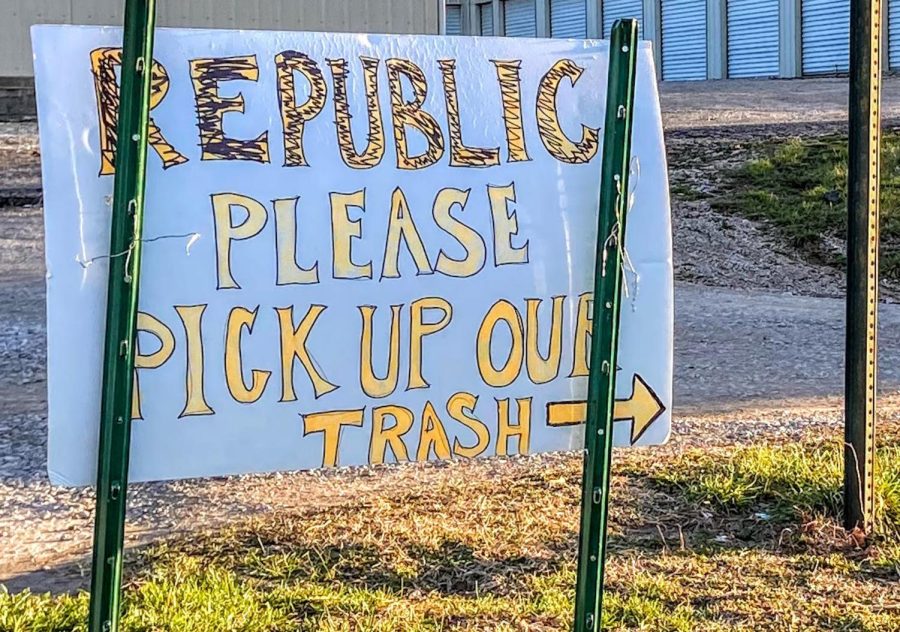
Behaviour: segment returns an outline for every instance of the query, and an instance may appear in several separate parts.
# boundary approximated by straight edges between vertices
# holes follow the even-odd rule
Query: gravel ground
[[[843,296],[844,280],[840,270],[802,259],[793,247],[767,226],[740,216],[720,212],[711,208],[710,199],[728,194],[722,174],[746,161],[752,154],[752,147],[762,140],[797,135],[816,135],[835,131],[835,124],[791,126],[786,125],[754,126],[716,130],[719,134],[711,136],[704,130],[675,130],[667,133],[670,184],[672,190],[675,280],[717,287],[834,297]],[[884,297],[892,300],[899,295],[894,287],[884,286]]]
[[[0,165],[2,176],[0,180],[0,189],[36,189],[40,187],[40,157],[37,133],[37,125],[33,122],[0,122]]]
[[[763,224],[712,210],[708,200],[677,194],[679,188],[713,196],[728,194],[722,187],[722,171],[740,164],[750,156],[753,146],[762,141],[838,133],[846,131],[848,80],[827,78],[811,80],[741,80],[662,83],[660,91],[669,160],[670,184],[673,188],[673,224],[676,279],[710,286],[817,296],[839,297],[844,295],[844,279],[839,270],[801,259],[790,245]],[[900,77],[886,77],[882,89],[882,115],[886,126],[894,127],[900,124]],[[882,287],[883,300],[900,301],[900,286],[886,283]]]
[[[806,137],[828,135],[842,131],[839,123],[790,125],[780,124],[721,129],[674,130],[667,133],[670,184],[672,196],[675,280],[709,286],[837,298],[844,296],[845,286],[842,270],[804,258],[766,222],[752,221],[738,215],[717,211],[711,207],[711,200],[728,196],[727,170],[737,167],[755,155],[761,144],[790,137]],[[900,283],[882,279],[881,300],[891,302],[900,302]],[[899,119],[888,124],[893,128],[900,123]],[[843,242],[836,242],[834,246],[843,250]]]
[[[846,120],[849,95],[847,78],[822,78],[802,80],[764,80],[756,79],[696,82],[664,82],[660,90],[664,124],[667,130],[730,126],[815,123]],[[884,78],[882,89],[882,114],[885,119],[900,117],[900,77],[892,76]]]
[[[842,370],[842,330],[841,277],[836,271],[803,261],[764,225],[713,212],[706,202],[677,199],[673,205],[676,276],[676,422],[671,451],[693,445],[793,439],[804,433],[836,432],[841,422],[839,404]],[[0,496],[0,580],[13,589],[66,589],[83,584],[93,520],[93,489],[51,488],[45,474],[46,429],[44,293],[41,208],[12,206],[17,191],[39,188],[39,160],[34,123],[0,123]],[[745,159],[749,142],[764,138],[839,130],[846,104],[846,80],[743,82],[663,85],[662,94],[673,183],[714,193],[721,169]],[[339,502],[362,493],[374,494],[388,486],[425,484],[447,468],[466,467],[485,477],[506,462],[496,458],[485,463],[414,466],[347,473],[304,473],[136,485],[130,488],[128,540],[133,544],[176,531],[205,528],[276,507],[304,507]],[[882,305],[881,383],[885,419],[900,419],[900,305]],[[886,86],[886,116],[900,116],[900,80],[889,79]]]

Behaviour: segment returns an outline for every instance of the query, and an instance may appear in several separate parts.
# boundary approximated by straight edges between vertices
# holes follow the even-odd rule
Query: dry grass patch
[[[567,630],[571,624],[581,467],[579,458],[556,456],[426,469],[407,483],[331,507],[274,515],[237,524],[226,531],[162,543],[134,554],[129,561],[124,627],[127,632],[195,630],[257,632],[304,631]],[[837,526],[832,446],[811,443],[798,447],[737,448],[703,452],[640,451],[617,454],[612,503],[612,535],[604,629],[665,631],[794,630],[900,631],[899,539],[893,530],[867,550],[855,546]],[[86,595],[70,596],[0,595],[0,632],[59,632],[83,629]],[[888,444],[879,456],[888,481],[880,484],[884,520],[897,516],[891,476],[898,470],[896,447]]]

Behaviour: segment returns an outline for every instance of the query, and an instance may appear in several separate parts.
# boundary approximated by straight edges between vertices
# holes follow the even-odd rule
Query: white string
[[[185,250],[185,255],[190,256],[191,247],[202,237],[199,232],[181,234],[163,235],[150,238],[141,239],[140,243],[150,243],[163,240],[172,239],[187,239]],[[127,249],[119,253],[99,255],[85,259],[81,258],[80,254],[75,256],[75,261],[85,269],[89,267],[97,261],[125,256],[130,260],[130,256],[134,247],[134,242],[132,242]],[[126,261],[126,271],[128,267],[128,261]]]

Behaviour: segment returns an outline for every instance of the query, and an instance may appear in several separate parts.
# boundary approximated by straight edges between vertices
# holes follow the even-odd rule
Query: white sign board
[[[582,444],[602,137],[609,42],[169,29],[157,30],[142,274],[131,479],[148,480],[578,449]],[[49,471],[53,483],[83,485],[95,482],[108,264],[109,248],[120,28],[38,25],[33,30],[43,172],[48,277]],[[617,445],[664,443],[670,426],[673,306],[670,219],[662,128],[650,46],[642,43],[636,92],[633,193],[626,244],[630,262],[622,321],[615,437]]]

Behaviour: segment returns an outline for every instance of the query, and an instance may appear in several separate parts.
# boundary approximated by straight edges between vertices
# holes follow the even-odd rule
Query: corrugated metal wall
[[[777,76],[779,71],[779,0],[727,0],[727,61],[728,77],[732,78]]]
[[[585,38],[587,34],[587,13],[586,0],[550,0],[550,29],[552,37],[563,38]]]
[[[463,33],[462,24],[462,9],[461,5],[447,5],[446,10],[446,16],[445,33],[448,35],[459,35]]]
[[[494,26],[493,5],[488,3],[478,5],[479,19],[480,35],[485,36],[494,36]]]
[[[503,13],[504,35],[511,37],[536,37],[536,8],[534,0],[504,0],[502,5],[503,9]]]
[[[626,18],[637,18],[639,22],[639,37],[643,38],[643,0],[606,0],[602,5],[602,31],[604,39],[611,37],[612,26],[617,19]]]
[[[158,4],[158,25],[163,26],[182,26],[255,29],[401,33],[438,33],[442,0],[161,0]],[[0,0],[4,20],[0,24],[0,77],[29,76],[33,75],[29,27],[33,24],[46,23],[99,24],[121,25],[124,0]]]
[[[661,0],[662,47],[662,75],[664,80],[701,80],[707,78],[707,26],[706,3],[701,0]]]

